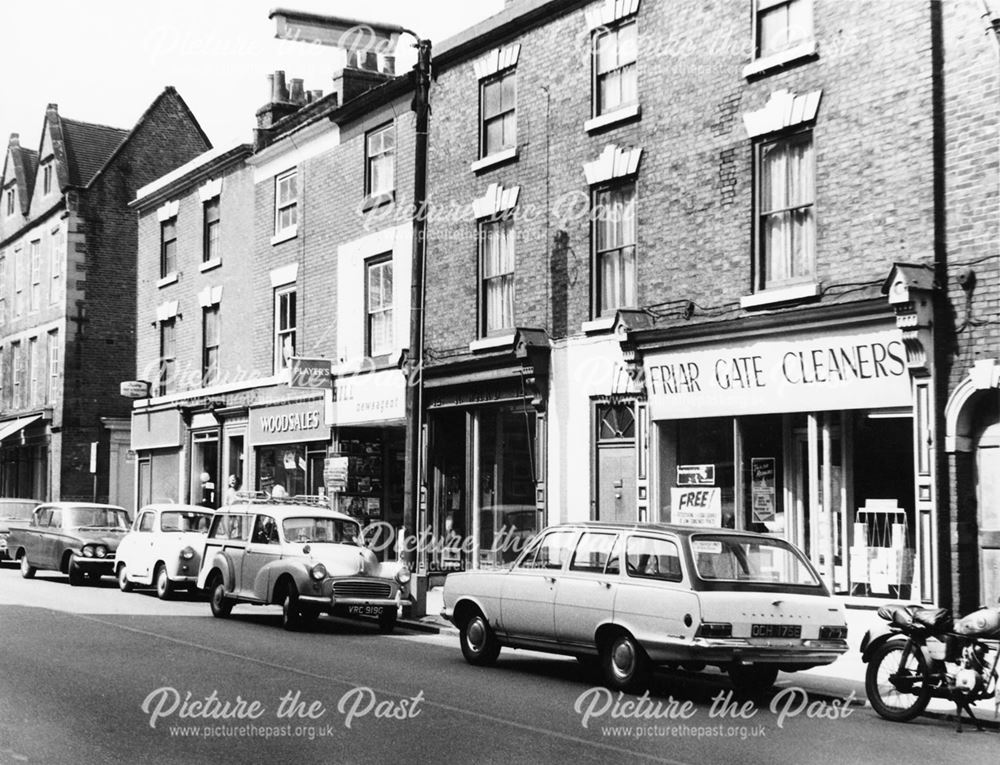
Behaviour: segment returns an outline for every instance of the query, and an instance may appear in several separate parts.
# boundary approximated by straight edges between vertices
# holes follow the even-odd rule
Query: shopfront
[[[49,447],[48,420],[39,414],[0,421],[0,496],[45,500],[49,499]]]
[[[321,396],[267,403],[249,407],[248,437],[253,453],[253,490],[267,493],[272,496],[315,495],[325,494],[324,465],[330,445],[331,429],[326,414],[326,402]]]
[[[184,495],[183,446],[188,431],[181,411],[176,405],[161,409],[143,409],[135,411],[132,416],[131,448],[137,455],[136,509],[154,502],[179,502]]]
[[[929,493],[924,496],[925,481],[917,479],[929,461],[919,448],[921,431],[926,442],[926,421],[914,398],[927,392],[911,380],[901,333],[893,323],[869,321],[808,331],[791,330],[644,351],[644,368],[651,428],[650,447],[656,506],[662,521],[738,528],[780,535],[803,548],[837,595],[915,600],[930,590],[933,539]]]

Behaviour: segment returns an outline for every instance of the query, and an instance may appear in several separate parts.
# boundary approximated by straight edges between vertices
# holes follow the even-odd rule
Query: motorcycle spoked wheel
[[[879,647],[872,656],[867,668],[865,682],[866,695],[874,710],[885,719],[897,722],[907,722],[918,716],[925,710],[931,697],[931,690],[928,686],[926,666],[919,649],[908,641],[890,640]],[[917,678],[915,690],[903,693],[893,685],[890,678],[901,673]]]

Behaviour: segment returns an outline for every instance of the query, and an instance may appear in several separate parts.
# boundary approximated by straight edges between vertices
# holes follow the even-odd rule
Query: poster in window
[[[722,523],[722,513],[721,490],[717,487],[702,487],[698,488],[680,487],[671,487],[671,519],[673,523],[703,527],[720,527]]]
[[[770,457],[764,458],[751,458],[751,486],[752,508],[754,521],[758,523],[766,523],[775,521],[775,459]]]

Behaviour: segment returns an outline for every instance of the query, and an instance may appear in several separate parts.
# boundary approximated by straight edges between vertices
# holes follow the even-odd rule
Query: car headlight
[[[104,545],[97,545],[94,549],[94,557],[101,558],[106,557],[108,553],[108,548]]]
[[[82,549],[82,553],[84,557],[94,557],[95,553],[93,546],[85,545]]]
[[[317,563],[310,569],[310,576],[317,581],[321,581],[327,577],[327,571],[325,567],[322,563]]]
[[[192,547],[188,546],[181,550],[180,555],[182,559],[187,560],[191,560],[195,555],[195,551]]]
[[[411,577],[411,573],[409,569],[405,566],[400,568],[395,577],[397,582],[402,585],[406,584],[410,581]]]

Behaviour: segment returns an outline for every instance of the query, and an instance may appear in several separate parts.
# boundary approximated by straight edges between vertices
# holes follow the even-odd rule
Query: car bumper
[[[740,639],[713,639],[697,638],[689,644],[645,644],[646,651],[654,662],[703,662],[711,664],[749,663],[764,663],[786,665],[818,666],[831,663],[848,651],[847,641],[842,640],[753,641]]]
[[[72,563],[76,565],[79,570],[89,574],[112,575],[114,572],[115,557],[98,558],[86,557],[75,555],[72,558]]]

